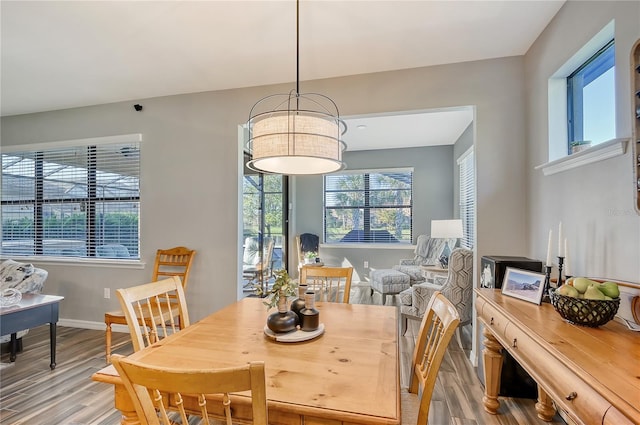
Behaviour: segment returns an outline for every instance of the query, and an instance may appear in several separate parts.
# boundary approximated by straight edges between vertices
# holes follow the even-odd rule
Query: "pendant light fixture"
[[[274,94],[259,100],[251,109],[248,122],[249,136],[248,148],[252,158],[247,167],[259,172],[292,175],[326,174],[343,169],[345,165],[342,160],[342,155],[347,146],[340,138],[346,131],[346,125],[340,118],[337,106],[329,97],[315,93],[300,93],[299,86],[299,0],[296,0],[296,88],[287,94]]]

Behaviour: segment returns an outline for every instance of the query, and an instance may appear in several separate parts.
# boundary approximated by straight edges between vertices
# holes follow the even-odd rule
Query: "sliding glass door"
[[[288,212],[287,186],[288,182],[286,176],[280,175],[259,173],[249,169],[245,166],[243,182],[243,289],[244,295],[252,295],[256,287],[266,288],[272,279],[273,271],[286,268],[286,251]],[[249,155],[245,154],[245,165]]]

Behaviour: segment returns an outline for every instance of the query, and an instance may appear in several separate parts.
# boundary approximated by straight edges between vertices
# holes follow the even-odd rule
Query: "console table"
[[[50,327],[50,354],[51,360],[50,367],[53,371],[56,365],[56,327],[59,317],[59,303],[65,297],[59,296],[36,294],[23,294],[21,301],[16,305],[0,308],[0,335],[4,335],[11,334],[11,345],[10,362],[15,361],[17,348],[16,345],[16,332],[23,330],[49,323]]]
[[[500,290],[490,289],[474,289],[477,295],[476,306],[478,317],[485,325],[483,333],[485,347],[483,351],[485,382],[484,408],[489,413],[496,414],[499,407],[498,395],[502,362],[501,350],[506,349],[523,367],[538,384],[538,401],[535,408],[541,420],[550,421],[555,413],[555,408],[562,410],[574,424],[588,425],[597,423],[607,425],[640,424],[640,336],[614,320],[598,328],[590,328],[571,324],[562,319],[550,304],[539,305],[502,295]]]

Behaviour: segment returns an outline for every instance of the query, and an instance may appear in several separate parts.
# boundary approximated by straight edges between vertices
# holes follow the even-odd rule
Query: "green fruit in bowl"
[[[595,282],[587,278],[581,277],[576,277],[573,281],[573,286],[579,293],[584,294],[589,286],[595,283]]]
[[[598,288],[604,295],[612,298],[616,298],[619,297],[620,293],[617,283],[609,281],[606,281],[598,286]]]
[[[576,288],[570,285],[564,285],[560,286],[557,291],[560,295],[562,295],[577,298],[579,294],[579,293]]]
[[[585,299],[596,300],[605,300],[605,296],[594,284],[590,284],[584,293],[584,297]]]

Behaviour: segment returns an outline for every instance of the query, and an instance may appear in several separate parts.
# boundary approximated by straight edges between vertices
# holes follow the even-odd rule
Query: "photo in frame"
[[[540,273],[515,268],[507,267],[502,284],[502,294],[524,300],[536,304],[540,305],[542,299],[544,288],[545,275]]]

